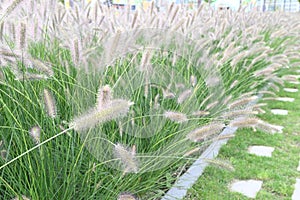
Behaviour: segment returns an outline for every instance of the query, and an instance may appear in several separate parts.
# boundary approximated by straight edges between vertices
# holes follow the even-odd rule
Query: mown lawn
[[[284,126],[283,134],[270,134],[259,131],[254,132],[253,130],[248,128],[238,130],[235,137],[229,141],[227,145],[222,148],[218,157],[220,159],[230,161],[236,170],[230,171],[219,167],[211,166],[206,169],[203,175],[193,187],[190,191],[186,199],[221,199],[225,200],[242,199],[249,199],[241,194],[229,192],[228,185],[234,180],[243,180],[254,179],[263,181],[262,189],[257,194],[256,199],[274,199],[278,200],[287,199],[291,199],[293,192],[296,179],[300,174],[296,169],[299,161],[300,145],[300,93],[292,93],[283,91],[281,86],[280,91],[276,92],[277,96],[284,97],[290,97],[295,98],[295,102],[286,102],[261,100],[261,102],[266,102],[269,104],[265,108],[266,113],[260,115],[260,118],[272,124]],[[247,148],[252,145],[262,145],[276,147],[271,158],[265,157],[260,157],[247,153]],[[287,109],[289,113],[287,116],[272,115],[270,109]],[[299,85],[292,84],[285,81],[285,87],[300,89]]]

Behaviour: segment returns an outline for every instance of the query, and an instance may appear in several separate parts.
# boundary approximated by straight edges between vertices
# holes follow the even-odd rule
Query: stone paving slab
[[[280,126],[280,125],[272,125],[272,127],[274,127],[275,129],[277,129],[277,130],[273,130],[271,131],[272,134],[275,134],[275,133],[283,133],[283,129],[285,128],[283,126]],[[277,131],[278,130],[278,131]]]
[[[295,99],[294,98],[286,97],[280,97],[276,98],[276,100],[286,102],[294,102]]]
[[[229,186],[231,191],[233,192],[237,192],[242,194],[249,198],[255,198],[257,194],[261,189],[263,182],[259,180],[248,180],[242,181],[236,180]]]
[[[256,156],[272,157],[272,152],[273,152],[275,148],[274,147],[262,146],[251,146],[248,148],[248,152],[251,154],[258,155]]]
[[[291,77],[298,79],[300,78],[300,75],[288,75]]]
[[[300,82],[296,81],[290,81],[291,84],[299,85],[300,83]]]
[[[288,115],[288,111],[287,110],[279,109],[272,109],[271,112],[276,115]]]
[[[292,200],[300,200],[300,179],[296,179],[295,189],[293,195],[292,196]]]
[[[298,92],[298,89],[292,88],[284,88],[283,90],[287,92],[289,92],[293,93]]]

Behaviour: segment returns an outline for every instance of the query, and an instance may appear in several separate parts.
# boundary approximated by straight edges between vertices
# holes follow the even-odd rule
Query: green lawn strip
[[[277,96],[284,97],[290,97],[295,98],[295,102],[266,101],[262,100],[262,102],[268,102],[268,106],[264,107],[266,112],[258,117],[272,124],[284,126],[283,134],[276,134],[272,135],[259,131],[254,132],[252,129],[241,129],[237,131],[236,136],[232,139],[220,150],[219,159],[228,160],[231,162],[235,169],[233,172],[213,166],[209,166],[205,171],[203,175],[188,193],[186,199],[249,199],[241,194],[229,192],[228,185],[234,180],[243,180],[254,179],[263,181],[262,189],[258,193],[256,199],[290,199],[293,193],[296,178],[300,177],[300,173],[296,171],[299,162],[300,132],[300,93],[292,93],[283,91],[283,87],[277,92]],[[271,158],[255,156],[247,153],[247,148],[252,145],[260,145],[276,147]],[[281,116],[272,114],[269,109],[286,109],[290,113],[286,116]],[[286,83],[285,87],[299,88],[299,86]]]

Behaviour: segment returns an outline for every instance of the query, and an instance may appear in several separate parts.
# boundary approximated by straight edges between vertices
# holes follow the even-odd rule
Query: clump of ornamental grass
[[[47,139],[42,142],[40,140],[40,127],[34,127],[30,130],[30,134],[34,140],[38,143],[37,145],[14,158],[0,167],[1,169],[36,149],[48,142],[61,135],[71,130],[79,131],[83,131],[94,127],[100,123],[103,123],[117,118],[123,116],[127,114],[129,110],[129,107],[134,104],[126,100],[118,99],[113,99],[109,105],[107,105],[103,108],[98,109],[98,103],[104,105],[103,98],[98,101],[96,107],[92,108],[90,112],[83,113],[82,115],[75,117],[73,121],[69,124],[69,128],[65,129],[61,132]],[[57,116],[51,113],[55,113],[52,104],[50,93],[47,89],[44,89],[44,93],[46,105],[48,110],[49,116]],[[115,145],[117,154],[122,161],[122,162],[126,162],[126,152],[122,145]],[[128,170],[126,167],[124,171],[137,171],[137,169],[130,164]],[[109,86],[105,86],[102,90],[106,88]],[[133,155],[134,150],[132,150]]]
[[[145,43],[155,49],[159,49],[163,46],[167,47],[166,51],[171,50],[179,51],[189,59],[191,64],[182,69],[187,72],[187,76],[193,89],[188,89],[179,94],[169,88],[163,90],[162,100],[169,100],[182,107],[189,102],[191,95],[203,99],[192,114],[202,122],[200,117],[209,115],[214,116],[217,105],[226,105],[230,111],[217,110],[222,115],[231,118],[256,114],[260,107],[244,110],[246,106],[256,98],[243,93],[258,89],[258,86],[273,81],[277,84],[283,84],[282,79],[277,77],[276,71],[291,64],[287,56],[283,56],[285,49],[290,49],[289,57],[298,57],[290,52],[299,51],[299,44],[291,39],[280,42],[281,37],[293,37],[298,41],[300,24],[298,18],[290,15],[284,16],[292,23],[287,24],[281,14],[250,12],[224,13],[221,18],[218,12],[201,8],[195,11],[188,11],[172,4],[167,12],[158,12],[153,9],[153,3],[150,11],[134,12],[121,12],[112,8],[107,8],[98,2],[87,4],[82,2],[67,9],[55,1],[37,1],[31,6],[26,0],[21,6],[20,1],[12,1],[5,0],[6,6],[0,5],[0,12],[6,15],[12,14],[5,22],[0,19],[0,66],[10,66],[18,80],[38,80],[53,77],[52,64],[48,64],[47,53],[45,53],[45,61],[33,60],[28,48],[31,41],[42,42],[46,50],[53,49],[53,44],[65,49],[71,56],[76,72],[82,69],[92,73],[102,69],[108,69],[118,76],[119,68],[115,71],[114,64],[121,66],[119,60],[144,48]],[[133,102],[122,99],[113,99],[111,90],[109,86],[104,86],[98,90],[96,104],[86,112],[74,118],[70,123],[70,127],[57,135],[39,143],[37,147],[72,129],[80,132],[94,127],[102,123],[117,119],[127,115]],[[139,172],[139,165],[134,147],[128,149],[123,139],[129,142],[123,135],[122,141],[115,141],[119,138],[114,138],[114,158],[120,160],[124,172]],[[186,138],[194,142],[199,142],[220,133],[225,126],[222,122],[214,122],[193,130],[187,134]],[[280,131],[280,126],[271,125],[253,117],[249,116],[231,121],[229,126],[257,128],[270,131]],[[230,78],[228,94],[225,100],[215,99],[215,95],[209,91],[206,95],[196,88],[203,86],[213,87],[227,82]],[[159,63],[155,54],[150,51],[144,51],[141,57],[141,64],[136,70],[147,72]],[[164,145],[166,151],[177,143],[161,143],[154,140],[164,141],[166,137],[162,134],[151,139],[145,143],[141,140],[141,147],[153,143],[157,149]],[[169,107],[165,117],[175,122],[184,122],[187,118],[183,109],[180,113]],[[57,115],[51,104],[51,93],[47,88],[44,97],[47,113],[51,118]],[[192,37],[197,54],[189,50],[179,43],[188,37]],[[179,65],[181,61],[178,56],[166,56],[162,60],[172,65]],[[197,66],[195,70],[202,69],[207,73],[203,77],[191,76],[190,71],[193,65]],[[128,131],[124,125],[119,122],[120,136]],[[167,160],[150,151],[151,159],[154,155],[158,162]],[[158,94],[155,103],[156,107],[164,108],[164,101],[159,105]],[[97,188],[108,188],[104,191],[114,191],[104,183]],[[271,38],[266,39],[264,33],[272,29]],[[150,74],[145,74],[145,82],[149,82]],[[148,92],[151,88],[145,88],[145,97],[149,97]],[[114,192],[108,193],[112,199],[116,197]],[[232,102],[231,99],[237,96],[243,97]],[[36,140],[39,134],[30,134]],[[20,62],[24,65],[25,69],[20,70]],[[30,68],[37,70],[39,74],[33,73]],[[215,72],[219,70],[222,72],[220,76]],[[125,200],[132,197],[124,195]],[[59,50],[59,55],[65,55]],[[251,82],[256,83],[248,87]],[[177,96],[178,100],[171,99]],[[119,15],[114,15],[115,10]],[[139,186],[134,186],[140,191]],[[104,68],[109,64],[110,68]],[[153,186],[149,185],[150,191]],[[177,37],[172,40],[173,35]],[[57,76],[54,80],[61,77]],[[116,188],[120,187],[117,183]]]

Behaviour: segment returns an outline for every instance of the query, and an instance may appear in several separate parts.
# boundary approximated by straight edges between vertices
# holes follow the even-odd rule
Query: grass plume
[[[54,118],[57,116],[57,112],[56,103],[54,98],[52,94],[48,89],[44,89],[43,94],[45,106],[47,113],[49,117]]]
[[[75,128],[74,129],[74,130],[79,131],[83,131],[92,128],[101,123],[116,119],[120,117],[124,116],[128,113],[130,106],[134,104],[133,103],[125,100],[119,99],[115,100],[112,100],[111,103],[104,108],[100,109],[101,110],[93,108],[89,111],[77,117],[71,122],[70,126]]]
[[[225,124],[221,123],[212,123],[207,125],[206,125],[199,128],[195,129],[189,133],[187,134],[187,138],[192,141],[194,142],[198,142],[208,137],[209,136],[217,134],[221,132],[225,126]]]

